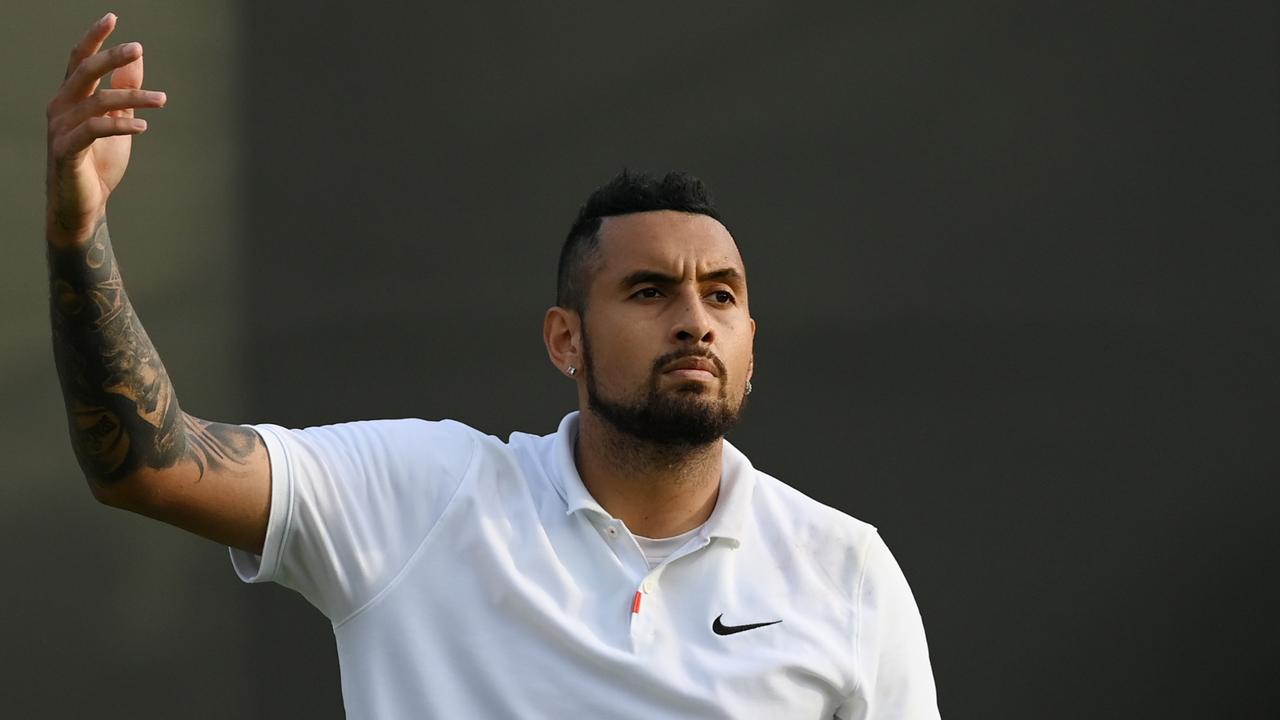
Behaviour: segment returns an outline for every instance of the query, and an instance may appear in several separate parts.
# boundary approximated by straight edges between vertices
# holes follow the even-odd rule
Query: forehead
[[[603,218],[599,233],[600,273],[605,275],[624,274],[640,269],[659,270],[679,276],[700,271],[733,268],[746,275],[735,240],[720,222],[706,215],[668,210],[659,210]]]

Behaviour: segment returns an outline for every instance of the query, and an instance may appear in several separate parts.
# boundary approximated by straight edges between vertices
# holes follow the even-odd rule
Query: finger
[[[139,58],[113,71],[110,78],[110,87],[121,89],[138,89],[142,87],[143,73],[143,57]]]
[[[82,37],[72,48],[64,79],[68,78],[78,65],[86,58],[98,51],[105,40],[115,28],[117,17],[112,13],[108,13],[91,25]]]
[[[92,95],[78,103],[54,121],[54,129],[75,127],[92,117],[110,114],[115,117],[132,117],[134,108],[162,108],[167,100],[166,94],[160,91],[100,89]]]
[[[90,118],[65,135],[56,140],[53,149],[53,156],[61,161],[73,158],[84,151],[98,138],[122,135],[136,135],[145,131],[147,126],[146,121],[142,119],[98,116]]]
[[[98,51],[81,62],[64,84],[59,94],[62,99],[75,101],[84,98],[96,90],[98,83],[105,74],[116,68],[122,67],[141,57],[143,52],[141,44],[136,42],[122,43],[106,50]]]

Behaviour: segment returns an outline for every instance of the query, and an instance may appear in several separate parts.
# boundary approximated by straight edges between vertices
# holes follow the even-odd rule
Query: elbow
[[[111,481],[96,477],[89,473],[85,473],[85,480],[93,497],[98,503],[110,507],[121,508],[128,503],[123,487],[127,481],[119,480]]]
[[[136,512],[143,512],[148,507],[146,485],[140,478],[133,476],[109,479],[98,477],[90,473],[84,474],[91,493],[99,504],[114,508]]]
[[[87,455],[76,445],[76,456],[89,491],[98,503],[109,507],[147,514],[157,501],[157,494],[165,479],[165,472],[144,465],[130,469],[117,462],[107,467],[103,462],[94,462],[97,458]]]

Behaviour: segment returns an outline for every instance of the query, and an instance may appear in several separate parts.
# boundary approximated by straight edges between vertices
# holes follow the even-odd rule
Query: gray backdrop
[[[311,3],[117,4],[127,36],[147,43],[148,76],[172,98],[142,143],[111,217],[130,292],[190,412],[212,419],[300,426],[372,417],[453,417],[505,438],[511,430],[549,432],[573,402],[572,388],[547,364],[540,340],[541,313],[552,302],[557,246],[586,193],[621,168],[689,170],[709,181],[746,256],[759,331],[753,407],[732,438],[761,469],[880,528],[910,579],[926,623],[945,717],[1274,717],[1280,710],[1276,660],[1277,443],[1280,186],[1280,13],[1274,3],[918,3],[870,4],[664,3],[610,7],[317,7]],[[76,475],[49,350],[40,228],[41,112],[76,34],[106,8],[19,9],[11,45],[29,69],[0,113],[1,201],[18,229],[2,289],[15,324],[5,332],[3,442],[18,471],[2,492],[8,701],[28,715],[138,717],[337,717],[342,713],[333,641],[326,621],[293,592],[237,584],[221,548],[143,519],[97,507]]]

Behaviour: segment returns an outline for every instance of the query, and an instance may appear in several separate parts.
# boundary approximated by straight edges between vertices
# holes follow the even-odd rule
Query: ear
[[[749,361],[746,380],[750,381],[754,372],[754,352],[752,352]],[[756,322],[754,318],[750,318],[750,322],[752,342],[753,345],[756,332]]]
[[[584,366],[582,359],[580,336],[581,319],[576,311],[557,306],[547,309],[544,319],[544,342],[550,360],[560,373],[570,377],[568,369],[571,365],[581,370]]]

